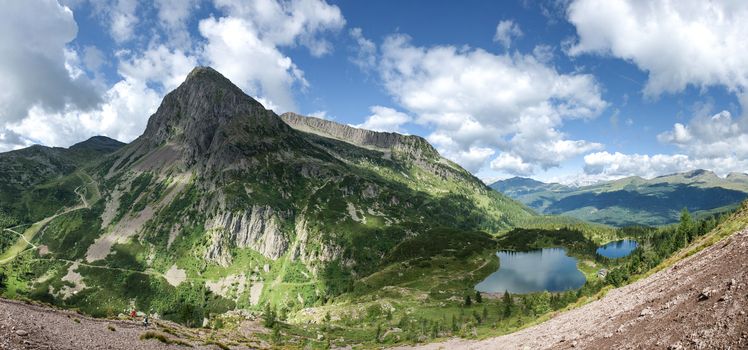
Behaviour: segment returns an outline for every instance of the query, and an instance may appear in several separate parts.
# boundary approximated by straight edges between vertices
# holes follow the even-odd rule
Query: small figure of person
[[[146,315],[143,320],[143,325],[144,327],[148,327],[149,325],[149,320],[148,315]]]
[[[137,312],[133,309],[134,310],[131,310],[130,314],[130,318],[135,318],[137,316]]]

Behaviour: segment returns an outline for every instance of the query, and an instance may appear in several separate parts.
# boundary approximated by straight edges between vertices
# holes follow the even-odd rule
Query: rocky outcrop
[[[374,148],[379,150],[400,152],[408,155],[416,159],[431,158],[440,158],[439,154],[426,140],[421,137],[413,135],[406,135],[390,132],[380,132],[357,128],[327,120],[313,117],[309,117],[290,112],[280,115],[281,119],[294,129],[344,141],[365,148]]]
[[[250,248],[259,252],[267,258],[275,260],[285,253],[289,245],[289,241],[285,234],[280,230],[278,214],[270,207],[254,205],[250,210],[242,212],[226,212],[215,217],[207,228],[213,233],[211,245],[206,252],[205,258],[223,265],[230,265],[229,245],[241,248]]]
[[[310,234],[308,223],[303,214],[297,217],[295,228],[296,242],[289,253],[292,260],[298,260],[304,263],[311,272],[316,275],[325,265],[338,260],[342,265],[351,268],[355,266],[355,261],[343,258],[345,250],[344,248],[329,241],[320,240],[320,237],[326,235],[314,234]],[[311,250],[310,247],[316,247]]]

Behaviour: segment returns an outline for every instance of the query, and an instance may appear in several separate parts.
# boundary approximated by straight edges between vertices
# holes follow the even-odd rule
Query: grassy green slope
[[[105,137],[94,137],[67,148],[49,147],[37,145],[22,149],[8,152],[0,153],[0,176],[3,180],[0,184],[0,215],[13,218],[13,221],[28,223],[34,222],[51,215],[61,209],[75,204],[78,198],[74,190],[83,183],[79,175],[73,174],[76,170],[92,162],[96,162],[102,156],[115,151],[124,144]],[[92,182],[88,178],[86,182]]]

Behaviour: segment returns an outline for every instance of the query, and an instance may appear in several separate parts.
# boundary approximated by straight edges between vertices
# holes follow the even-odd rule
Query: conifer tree
[[[503,308],[503,314],[504,318],[507,318],[511,316],[512,309],[513,303],[512,298],[509,292],[507,291],[506,290],[502,300]]]

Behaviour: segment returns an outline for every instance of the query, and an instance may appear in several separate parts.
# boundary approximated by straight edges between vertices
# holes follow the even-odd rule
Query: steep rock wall
[[[259,252],[267,258],[275,260],[287,251],[289,244],[288,237],[280,230],[278,214],[269,206],[255,206],[250,209],[242,212],[223,212],[212,219],[206,227],[212,234],[212,242],[206,253],[205,258],[223,265],[230,265],[229,245],[241,248],[250,248]]]

